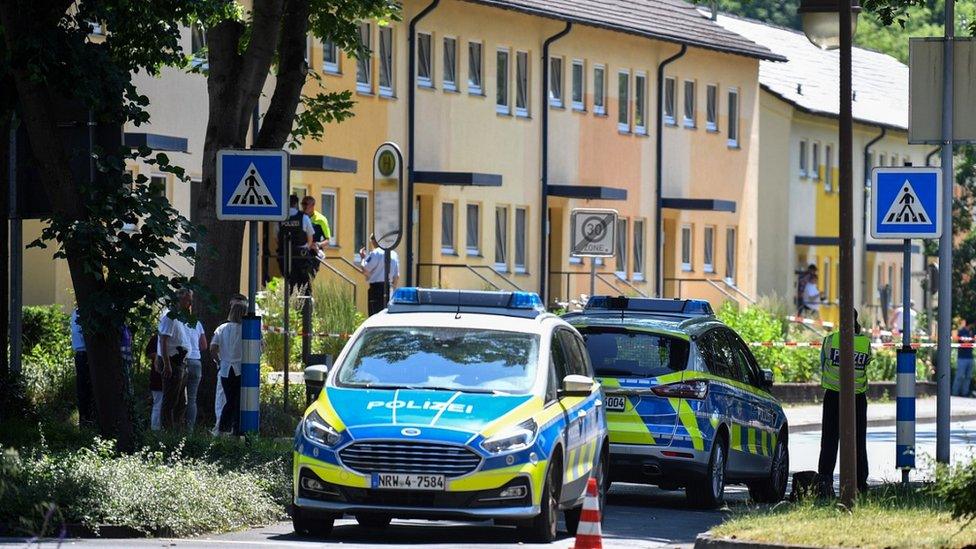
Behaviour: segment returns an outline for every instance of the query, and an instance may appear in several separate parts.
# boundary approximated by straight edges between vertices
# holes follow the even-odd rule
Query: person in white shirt
[[[372,250],[367,254],[364,247],[359,252],[362,270],[368,282],[368,312],[371,316],[383,310],[386,305],[384,301],[384,288],[386,277],[384,250],[379,247],[375,236],[370,234],[370,243]],[[390,292],[396,286],[399,278],[399,265],[398,256],[395,251],[390,251]]]
[[[164,429],[182,428],[181,408],[186,396],[186,367],[185,360],[190,346],[184,323],[169,316],[169,309],[164,309],[158,325],[158,344],[157,349],[163,382],[162,425]],[[193,294],[191,290],[185,288],[177,291],[178,305],[183,312],[189,312],[192,305]]]
[[[813,273],[810,277],[804,289],[803,298],[803,303],[806,314],[815,318],[819,317],[819,311],[822,301],[821,293],[817,285],[818,281],[818,276]]]
[[[94,400],[88,358],[84,339],[81,327],[78,321],[78,309],[76,308],[72,313],[70,318],[71,342],[74,353],[74,362],[76,373],[76,395],[79,414],[79,425],[85,427],[93,427],[95,423]]]
[[[186,333],[189,347],[186,359],[186,391],[187,395],[186,414],[187,427],[191,430],[195,427],[197,412],[197,394],[202,377],[201,351],[207,350],[207,342],[202,322],[197,321],[193,327],[183,322],[183,327]]]
[[[903,306],[899,306],[894,310],[889,318],[889,324],[893,331],[900,333],[904,330],[904,311]],[[915,304],[914,300],[910,300],[910,316],[911,328],[917,331],[918,327],[917,318],[918,313],[915,309]]]
[[[238,294],[231,299],[228,317],[226,322],[218,326],[211,341],[211,353],[218,358],[219,366],[218,372],[219,380],[226,398],[226,402],[223,407],[220,414],[218,428],[221,433],[239,433],[240,398],[240,386],[242,355],[242,335],[241,320],[247,310],[248,302],[245,296]]]

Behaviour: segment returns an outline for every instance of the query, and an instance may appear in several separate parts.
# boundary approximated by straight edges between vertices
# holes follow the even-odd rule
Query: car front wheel
[[[295,507],[292,512],[292,519],[295,532],[300,536],[305,536],[323,539],[330,536],[334,527],[335,516],[331,514],[312,512]]]
[[[540,504],[540,514],[523,525],[518,527],[518,536],[522,541],[541,543],[551,543],[557,537],[557,525],[559,505],[559,495],[558,491],[559,481],[558,471],[560,467],[558,462],[553,462],[547,475]]]

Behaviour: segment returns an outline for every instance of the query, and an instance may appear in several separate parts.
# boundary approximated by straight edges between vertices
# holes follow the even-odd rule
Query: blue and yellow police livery
[[[669,490],[684,487],[689,500],[701,507],[719,507],[726,483],[746,483],[754,500],[768,502],[781,500],[785,492],[789,468],[788,425],[780,403],[770,394],[773,372],[760,369],[750,350],[736,333],[716,319],[708,302],[596,296],[588,301],[584,310],[563,317],[582,333],[595,371],[604,389],[611,444],[611,481],[653,484]]]
[[[537,295],[523,292],[467,292],[403,288],[396,290],[387,310],[368,319],[339,354],[320,394],[306,412],[296,432],[294,451],[294,526],[299,534],[328,535],[336,518],[353,514],[360,524],[382,528],[394,518],[493,520],[517,526],[521,538],[549,542],[556,536],[557,512],[563,509],[569,530],[576,529],[587,482],[592,477],[606,487],[609,441],[600,385],[595,380],[582,338],[576,330],[558,317],[545,312]]]

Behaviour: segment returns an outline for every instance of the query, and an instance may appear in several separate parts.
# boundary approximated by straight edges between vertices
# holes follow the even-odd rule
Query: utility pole
[[[937,360],[936,377],[937,382],[936,459],[938,463],[948,464],[950,457],[950,366],[951,342],[953,250],[952,209],[954,184],[953,163],[953,109],[954,17],[954,0],[946,0],[943,51],[942,139],[942,212],[942,232],[939,243],[939,287]]]

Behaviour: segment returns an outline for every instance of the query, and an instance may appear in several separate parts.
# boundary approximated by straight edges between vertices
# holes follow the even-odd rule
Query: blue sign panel
[[[280,150],[220,150],[217,156],[217,218],[221,220],[280,221],[287,219],[288,214],[289,182],[289,160],[287,152]]]
[[[873,169],[871,236],[878,239],[930,239],[939,238],[941,234],[942,181],[940,168],[891,167]]]

